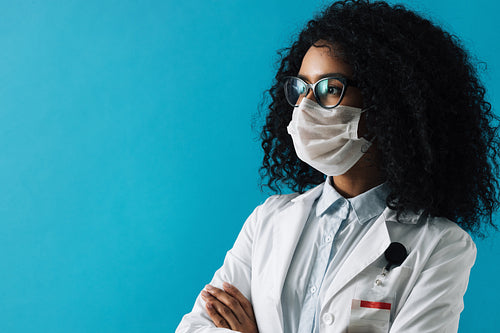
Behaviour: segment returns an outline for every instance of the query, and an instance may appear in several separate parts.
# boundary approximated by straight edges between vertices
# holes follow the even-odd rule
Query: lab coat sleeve
[[[222,289],[222,282],[228,282],[232,284],[241,291],[244,296],[251,301],[250,297],[251,263],[253,237],[255,230],[259,211],[261,206],[258,206],[245,222],[231,250],[227,252],[223,265],[216,271],[210,283],[212,285]],[[197,297],[192,311],[184,316],[181,321],[175,332],[178,333],[216,333],[235,332],[235,331],[223,328],[216,327],[207,313],[205,307],[206,302],[201,297],[201,290]]]
[[[420,274],[404,305],[396,316],[390,329],[391,333],[403,332],[407,333],[416,332],[423,333],[438,332],[442,333],[457,332],[460,314],[464,307],[463,298],[467,287],[470,271],[474,263],[476,255],[476,247],[470,236],[463,231],[448,232],[440,237],[438,243]]]

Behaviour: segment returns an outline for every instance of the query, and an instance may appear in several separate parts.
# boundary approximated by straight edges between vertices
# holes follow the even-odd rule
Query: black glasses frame
[[[336,76],[326,77],[321,79],[316,82],[311,84],[306,82],[299,77],[291,76],[285,76],[284,79],[284,85],[283,85],[285,92],[286,99],[289,104],[294,107],[296,107],[299,105],[291,103],[288,94],[287,90],[287,86],[291,79],[299,80],[306,86],[306,90],[305,97],[309,93],[310,89],[312,89],[314,96],[316,100],[319,105],[326,109],[331,109],[337,107],[341,102],[344,96],[346,90],[348,86],[356,87],[355,82],[344,77],[334,77]],[[338,103],[332,106],[324,106],[318,97],[316,90],[318,83],[330,79],[335,79],[339,81],[343,84],[343,88]]]

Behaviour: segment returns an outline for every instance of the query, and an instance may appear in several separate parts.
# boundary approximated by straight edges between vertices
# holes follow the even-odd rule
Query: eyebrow
[[[319,75],[318,81],[319,80],[326,77],[339,77],[344,78],[349,80],[353,80],[344,74],[340,73],[326,73]],[[298,74],[297,77],[309,83],[310,83],[308,79],[303,75]]]

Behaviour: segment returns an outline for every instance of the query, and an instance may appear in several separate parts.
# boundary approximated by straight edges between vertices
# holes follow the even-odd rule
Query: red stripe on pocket
[[[390,310],[391,308],[391,303],[380,302],[376,302],[366,301],[361,300],[360,303],[360,307],[371,308],[379,309]]]

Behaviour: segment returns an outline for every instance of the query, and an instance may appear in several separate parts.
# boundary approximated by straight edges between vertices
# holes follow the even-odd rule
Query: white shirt
[[[350,199],[346,199],[339,194],[331,184],[332,179],[328,178],[320,196],[314,203],[297,245],[286,277],[281,299],[284,323],[284,331],[291,333],[319,333],[318,315],[321,311],[325,296],[325,288],[321,287],[330,285],[338,270],[348,255],[357,244],[376,219],[383,211],[385,207],[385,199],[388,193],[387,185],[383,184]]]

